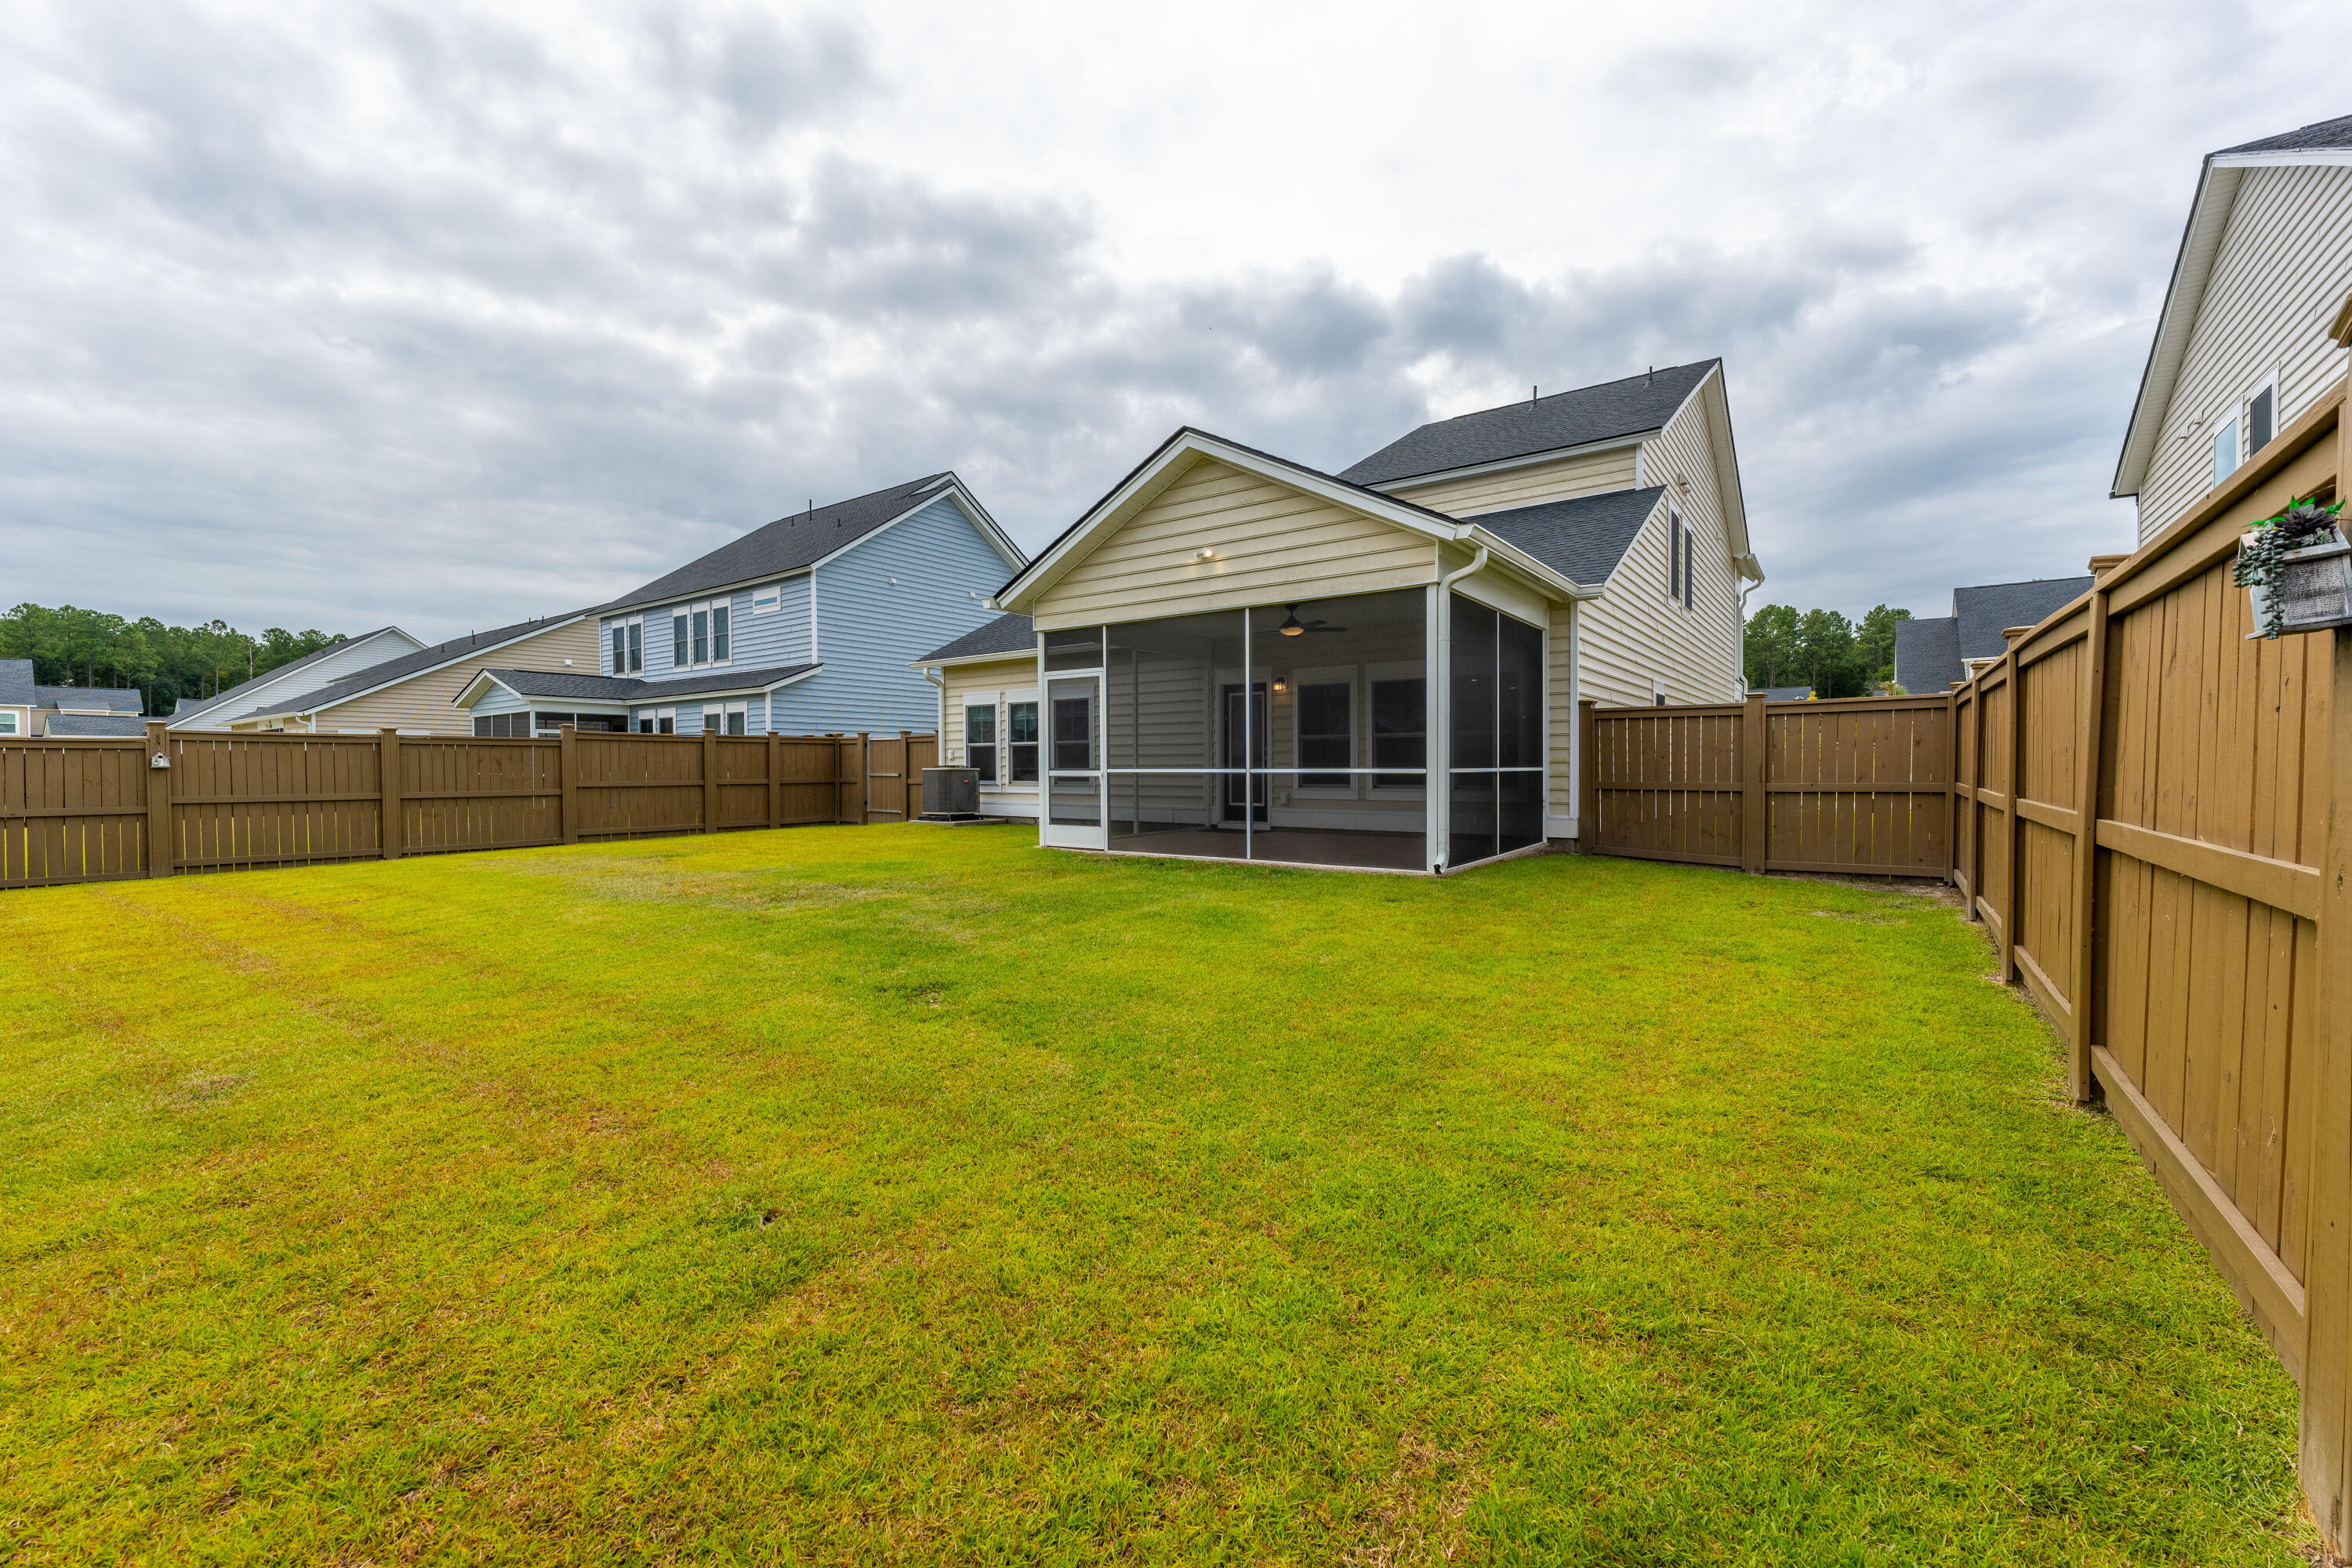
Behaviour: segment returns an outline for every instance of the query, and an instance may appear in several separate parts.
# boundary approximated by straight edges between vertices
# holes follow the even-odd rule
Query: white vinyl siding
[[[2214,484],[2216,420],[2243,417],[2244,400],[2277,374],[2273,433],[2283,430],[2347,373],[2347,352],[2328,341],[2326,331],[2352,288],[2352,166],[2286,165],[2245,170],[2138,496],[2139,537],[2145,542],[2192,507]],[[2242,427],[2236,461],[2251,458]]]
[[[1463,517],[1582,496],[1636,488],[1636,444],[1473,475],[1377,486],[1400,499],[1452,516]]]

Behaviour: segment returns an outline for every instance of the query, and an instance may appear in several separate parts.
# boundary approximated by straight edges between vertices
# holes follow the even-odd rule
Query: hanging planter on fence
[[[2352,625],[2352,552],[2340,525],[2341,501],[2324,507],[2308,499],[2293,502],[2284,513],[2259,522],[2242,535],[2231,580],[2249,590],[2257,631],[2248,637],[2273,638],[2283,635]]]

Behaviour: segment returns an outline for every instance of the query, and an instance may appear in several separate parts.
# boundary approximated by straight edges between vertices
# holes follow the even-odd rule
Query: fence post
[[[912,820],[914,814],[911,809],[914,800],[911,785],[915,770],[911,731],[902,729],[898,733],[900,746],[898,792],[898,819],[901,823]]]
[[[173,769],[154,767],[152,759],[159,754],[169,757],[169,745],[165,723],[152,720],[146,724],[142,764],[146,781],[145,873],[149,879],[173,875],[175,859],[173,826],[172,788]]]
[[[766,733],[766,773],[769,828],[772,830],[781,827],[781,742],[777,732],[771,729]]]
[[[379,731],[380,856],[386,860],[401,857],[404,832],[401,793],[400,739],[397,728],[385,727]]]
[[[2095,1013],[2096,840],[2105,716],[2104,694],[2108,594],[2095,582],[2087,614],[2087,637],[2084,662],[2083,711],[2077,739],[2076,824],[2071,910],[2074,944],[2070,987],[2072,1027],[2069,1044],[2069,1090],[2076,1104],[2087,1104],[2096,1094],[2091,1058]]]
[[[574,725],[566,723],[559,728],[561,783],[561,837],[565,844],[579,843],[578,789],[579,755],[576,745]]]
[[[1598,827],[1597,744],[1597,700],[1591,699],[1579,699],[1578,741],[1574,764],[1576,779],[1578,853],[1597,854]],[[1433,769],[1432,778],[1444,776]]]
[[[701,831],[706,834],[717,831],[718,803],[717,734],[709,726],[706,717],[701,747],[702,785],[702,812]]]
[[[2317,925],[2316,1099],[2300,1442],[2298,1469],[2305,1497],[2330,1545],[2340,1549],[2347,1538],[2346,1501],[2352,1489],[2352,630],[2338,628],[2332,636],[2326,766],[2322,772],[2327,794]]]
[[[858,771],[857,823],[861,826],[870,826],[872,781],[870,732],[861,731],[857,733]]]
[[[1999,951],[1999,978],[2003,985],[2015,984],[2020,977],[2013,955],[2019,904],[2018,892],[2021,820],[2018,806],[2024,729],[2021,666],[2017,655],[2019,638],[2011,637],[2005,654],[2009,729],[2008,768],[2005,782],[2006,809],[2004,818],[2005,907],[2001,907]]]
[[[1767,692],[1751,690],[1744,700],[1739,742],[1742,754],[1742,814],[1741,847],[1743,870],[1752,874],[1763,874],[1768,858],[1769,822]]]

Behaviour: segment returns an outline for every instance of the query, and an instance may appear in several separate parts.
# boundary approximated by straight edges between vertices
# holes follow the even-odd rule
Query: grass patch
[[[2294,1390],[2108,1121],[2063,1107],[2051,1032],[2012,994],[1986,984],[1983,938],[1934,900],[1874,889],[1554,856],[1431,881],[1041,853],[1020,829],[811,829],[40,890],[0,897],[0,1545],[17,1561],[1948,1563],[2286,1563],[2296,1553]]]

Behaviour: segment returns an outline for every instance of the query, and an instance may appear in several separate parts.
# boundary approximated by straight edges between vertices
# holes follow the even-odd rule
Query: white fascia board
[[[1022,614],[1097,543],[1150,501],[1180,473],[1202,459],[1213,459],[1438,542],[1461,539],[1464,529],[1441,514],[1233,445],[1211,435],[1187,428],[1163,445],[1161,450],[1100,502],[1044,555],[1034,562],[997,595],[1001,609]]]
[[[469,709],[489,694],[489,688],[494,687],[504,689],[520,700],[528,701],[531,700],[498,679],[488,669],[479,672],[451,700],[453,706]]]
[[[640,618],[654,610],[730,595],[740,590],[772,583],[783,583],[813,574],[813,564],[763,574],[730,583],[627,604],[600,606],[596,612],[601,632],[604,620]]]
[[[1488,550],[1490,563],[1506,565],[1538,593],[1549,599],[1588,600],[1601,596],[1601,586],[1578,584],[1471,520],[1466,520],[1458,536],[1459,542]]]
[[[584,611],[556,620],[552,620],[499,643],[473,648],[339,699],[317,708],[240,714],[239,720],[286,718],[309,718],[422,677],[574,624],[585,618],[590,612]]]
[[[1391,480],[1379,481],[1367,487],[1388,495],[1429,485],[1513,470],[1570,458],[1633,447],[1657,437],[1664,428],[1660,426],[1590,442],[1454,468],[1420,473]]]
[[[2352,165],[2352,148],[2281,150],[2264,152],[2213,154],[2208,161],[2213,168],[2240,168],[2290,165]]]
[[[1754,554],[1745,510],[1744,486],[1738,469],[1735,439],[1728,410],[1727,385],[1720,362],[1693,392],[1693,396],[1706,395],[1704,407],[1721,514],[1725,520],[1733,562],[1752,583],[1760,583],[1764,577]]]
[[[2174,266],[2110,490],[2111,500],[2137,495],[2151,464],[2211,275],[2242,178],[2242,164],[2222,164],[2210,156],[2203,165]]]
[[[943,497],[954,500],[969,520],[981,528],[982,535],[1016,572],[1026,563],[1026,558],[961,485],[961,480],[951,478],[922,496],[911,506],[885,523],[864,533],[810,564],[806,570],[813,572],[875,539],[931,506]]]

